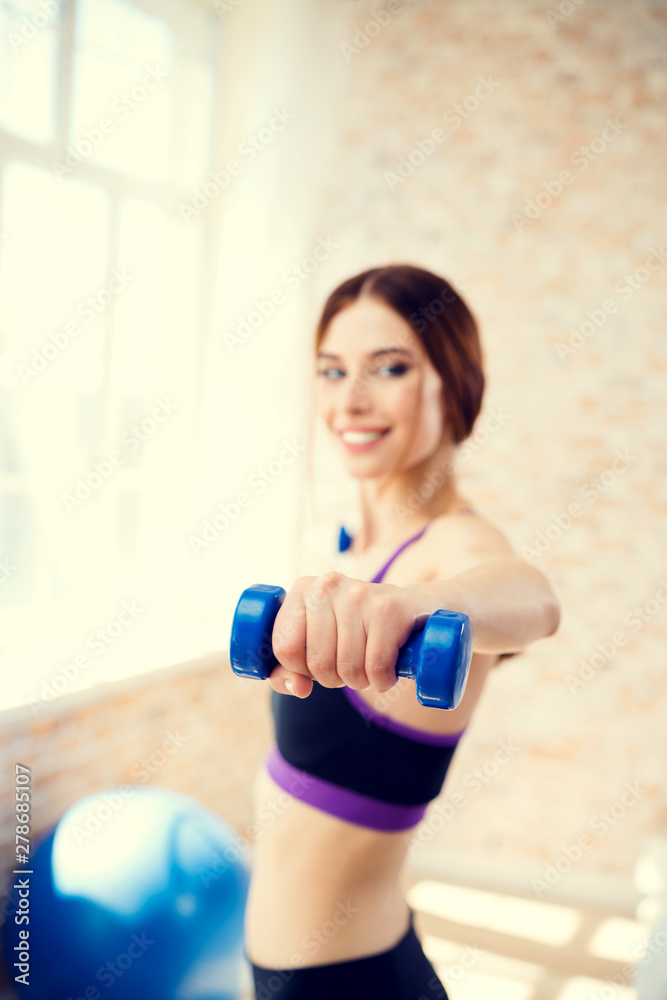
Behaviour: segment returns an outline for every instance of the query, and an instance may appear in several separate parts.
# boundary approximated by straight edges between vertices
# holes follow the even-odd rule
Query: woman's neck
[[[396,477],[389,483],[380,478],[362,479],[360,483],[360,526],[354,540],[354,549],[358,554],[374,545],[388,545],[402,540],[418,530],[435,517],[444,514],[454,513],[464,505],[458,491],[454,471],[454,447],[445,444],[427,459]]]

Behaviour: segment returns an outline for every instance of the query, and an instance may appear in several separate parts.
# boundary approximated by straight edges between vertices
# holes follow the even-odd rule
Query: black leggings
[[[364,957],[322,965],[274,970],[252,964],[256,1000],[447,1000],[446,990],[423,951],[413,925],[413,913],[411,909],[409,928],[403,938],[391,949]]]

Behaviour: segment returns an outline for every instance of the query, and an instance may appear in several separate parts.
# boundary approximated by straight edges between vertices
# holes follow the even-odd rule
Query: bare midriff
[[[256,836],[253,843],[252,878],[246,914],[246,949],[251,962],[268,968],[281,969],[325,964],[369,955],[392,948],[403,936],[409,927],[409,910],[402,887],[402,870],[415,828],[398,832],[384,832],[347,822],[296,799],[281,788],[263,766],[257,772],[253,788]],[[388,711],[383,696],[366,690],[360,693],[366,702],[400,722],[428,729],[417,715],[425,710],[416,703],[409,679],[398,679]],[[485,676],[496,657],[475,654],[471,668],[470,681],[460,708],[448,714],[452,733],[463,729],[483,688]],[[427,709],[426,713],[439,713],[438,709]]]
[[[254,845],[251,888],[246,913],[246,948],[250,959],[257,965],[276,969],[329,963],[371,954],[391,947],[406,933],[410,916],[399,881],[410,832],[385,833],[346,822],[287,795],[262,766],[257,774],[253,790],[258,833]]]

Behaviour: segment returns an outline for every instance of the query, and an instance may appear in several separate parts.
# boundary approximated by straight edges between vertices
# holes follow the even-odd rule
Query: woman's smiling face
[[[349,473],[358,478],[385,476],[392,472],[412,441],[400,469],[404,471],[422,462],[436,450],[443,437],[445,414],[442,379],[432,364],[421,342],[408,323],[380,298],[362,297],[337,314],[329,324],[318,350],[318,409],[328,428],[337,440]]]

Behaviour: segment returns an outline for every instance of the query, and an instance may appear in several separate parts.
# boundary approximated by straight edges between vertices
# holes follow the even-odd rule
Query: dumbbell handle
[[[472,632],[468,616],[462,613],[439,610],[429,617],[423,627],[413,631],[407,641],[400,647],[395,667],[397,675],[415,679],[417,686],[417,697],[421,704],[447,709],[456,708],[460,702],[468,676],[472,652]],[[234,615],[230,645],[230,662],[235,675],[248,678],[267,679],[278,663],[272,648],[273,625],[286,593],[282,587],[257,584],[243,591]]]

